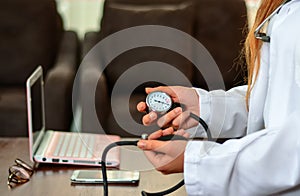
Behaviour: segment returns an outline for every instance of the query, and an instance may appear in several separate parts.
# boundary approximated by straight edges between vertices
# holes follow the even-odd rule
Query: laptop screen
[[[32,119],[32,124],[33,138],[33,142],[35,142],[36,138],[43,128],[43,111],[42,100],[42,86],[43,80],[42,82],[42,77],[39,77],[35,83],[31,86],[31,93]]]
[[[45,131],[44,108],[44,92],[43,94],[44,89],[43,84],[44,84],[43,79],[43,71],[41,66],[39,66],[28,79],[26,83],[27,96],[28,124],[28,132],[30,144],[30,154],[32,155],[35,150],[37,149],[38,145],[42,138]]]

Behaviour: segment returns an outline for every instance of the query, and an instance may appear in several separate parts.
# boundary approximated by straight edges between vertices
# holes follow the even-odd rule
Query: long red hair
[[[253,26],[250,30],[246,39],[245,44],[245,56],[247,64],[248,70],[248,88],[246,96],[246,100],[247,106],[249,103],[249,99],[251,91],[256,80],[257,75],[260,68],[260,50],[262,45],[262,41],[255,38],[254,33],[255,29],[263,22],[265,18],[269,16],[279,5],[283,3],[283,0],[260,0],[262,1],[260,6],[257,12],[255,20]]]

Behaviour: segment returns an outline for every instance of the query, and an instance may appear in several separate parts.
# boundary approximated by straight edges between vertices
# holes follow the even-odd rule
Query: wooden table
[[[0,138],[0,195],[7,196],[13,195],[20,196],[76,196],[103,195],[103,189],[101,185],[72,185],[70,182],[70,177],[73,171],[77,169],[100,169],[94,167],[72,166],[70,165],[40,164],[31,178],[29,182],[10,189],[7,185],[8,170],[9,166],[13,165],[16,158],[20,158],[28,163],[30,163],[28,148],[28,138]],[[173,186],[183,178],[182,174],[164,175],[154,170],[141,151],[134,147],[121,148],[121,162],[120,169],[131,170],[140,170],[140,184],[123,186],[117,185],[109,186],[109,195],[114,196],[120,196],[124,195],[129,196],[142,195],[139,193],[143,190],[154,192],[166,189]],[[184,187],[169,195],[178,196],[182,196],[187,195]]]

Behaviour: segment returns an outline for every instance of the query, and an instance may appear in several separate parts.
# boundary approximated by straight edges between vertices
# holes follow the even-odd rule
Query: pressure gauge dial
[[[158,113],[159,114],[164,114],[169,111],[172,107],[172,101],[171,97],[167,94],[163,92],[159,91],[155,91],[153,92],[148,94],[146,98],[146,103],[149,109],[149,111],[154,111]]]

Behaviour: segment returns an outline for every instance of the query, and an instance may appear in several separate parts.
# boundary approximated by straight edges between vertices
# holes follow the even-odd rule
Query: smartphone
[[[109,183],[117,183],[115,184],[122,183],[129,183],[131,184],[138,183],[140,176],[138,171],[131,171],[113,170],[107,170],[107,179]],[[102,175],[102,171],[100,170],[75,170],[72,175],[70,179],[72,183],[103,183]]]

